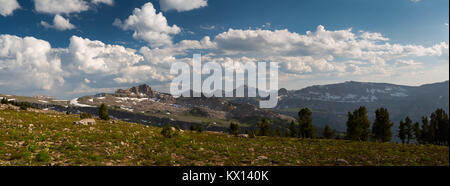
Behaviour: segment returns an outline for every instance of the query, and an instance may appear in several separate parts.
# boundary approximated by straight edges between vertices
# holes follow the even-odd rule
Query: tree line
[[[431,117],[423,116],[421,120],[421,124],[418,122],[414,122],[408,117],[400,121],[400,125],[398,131],[398,136],[403,144],[408,144],[412,143],[421,144],[449,145],[449,119],[447,113],[442,109],[438,109],[429,116]]]
[[[22,110],[27,110],[29,108],[37,108],[35,107],[30,103],[28,102],[23,102],[11,101],[9,100],[5,97],[3,97],[0,102],[2,104],[6,104],[6,105],[10,104],[18,107]]]
[[[259,128],[255,130],[247,130],[244,132],[250,136],[250,137],[255,136],[269,136],[288,137],[311,138],[316,138],[315,130],[312,123],[312,114],[311,110],[307,108],[302,108],[299,113],[298,112],[299,117],[298,121],[291,121],[289,128],[283,131],[279,125],[274,130],[271,125],[271,120],[264,118],[259,121],[256,125]],[[229,133],[233,135],[238,135],[240,132],[239,128],[239,124],[231,122],[229,130]],[[328,127],[329,132],[326,132],[330,138],[337,131],[333,130],[333,131]]]
[[[412,144],[410,143],[421,144],[448,145],[449,137],[449,121],[448,114],[442,109],[438,109],[431,114],[430,117],[424,116],[422,118],[422,125],[418,122],[413,123],[413,121],[408,117],[400,121],[397,132],[398,132],[397,136],[403,144]],[[361,107],[352,113],[348,113],[347,129],[345,139],[351,140],[368,141],[369,139],[380,142],[388,142],[392,140],[392,127],[395,125],[390,121],[388,109],[384,108],[380,108],[375,111],[376,118],[372,125],[372,129],[370,131],[370,122],[367,116],[367,111],[365,107]]]
[[[448,114],[442,109],[438,109],[429,116],[422,117],[422,123],[414,122],[408,117],[400,121],[397,132],[397,136],[403,144],[412,144],[410,143],[421,144],[449,145],[449,121]],[[375,119],[372,125],[368,117],[368,113],[366,107],[362,106],[352,112],[348,112],[346,125],[347,129],[342,139],[358,141],[363,141],[390,142],[393,137],[392,130],[394,123],[390,121],[389,111],[385,108],[380,108],[375,111]],[[298,120],[290,123],[289,127],[285,129],[284,134],[278,125],[274,131],[271,125],[271,121],[267,119],[263,119],[257,123],[258,129],[254,131],[248,130],[245,132],[250,136],[274,136],[287,137],[310,138],[317,138],[315,129],[312,123],[312,111],[307,108],[302,108],[298,113]],[[328,139],[341,139],[336,130],[332,130],[327,124],[322,133],[322,137]],[[229,130],[230,134],[236,135],[240,133],[239,129],[239,125],[231,122]]]

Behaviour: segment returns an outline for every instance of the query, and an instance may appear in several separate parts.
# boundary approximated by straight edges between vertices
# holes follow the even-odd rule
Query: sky
[[[217,62],[225,66],[231,62],[255,62],[262,61],[279,62],[279,88],[298,89],[313,85],[336,83],[347,81],[382,82],[406,85],[418,85],[449,80],[449,8],[449,0],[274,0],[110,0],[0,0],[0,93],[29,96],[40,94],[61,98],[69,98],[103,92],[111,92],[118,88],[124,88],[146,83],[158,90],[167,92],[173,76],[169,73],[171,65],[176,62],[191,62],[193,53],[201,53],[203,62]]]

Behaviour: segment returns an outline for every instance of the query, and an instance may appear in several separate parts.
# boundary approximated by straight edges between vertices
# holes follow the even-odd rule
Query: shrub
[[[175,129],[178,131],[181,131],[181,129],[179,125],[177,125],[179,124],[175,125]]]
[[[199,133],[202,133],[204,129],[203,128],[202,126],[198,125],[197,124],[197,129],[195,130]]]
[[[8,104],[9,102],[7,98],[5,97],[3,97],[1,101],[1,104]]]
[[[31,107],[31,104],[27,102],[21,102],[19,106],[21,110],[26,110]]]
[[[332,139],[334,135],[332,130],[331,129],[328,124],[327,124],[324,129],[323,133],[323,137],[326,139]]]
[[[196,107],[192,108],[189,112],[190,115],[194,116],[203,117],[207,117],[209,116],[208,112],[205,111],[200,108]]]
[[[255,138],[255,136],[256,136],[254,131],[252,130],[248,130],[248,128],[245,132],[249,137],[250,138]]]
[[[41,151],[36,155],[35,160],[39,162],[46,162],[50,161],[51,158],[50,157],[49,153],[45,151]]]
[[[190,130],[193,131],[197,131],[198,133],[202,133],[204,129],[203,128],[202,126],[198,125],[191,125]]]
[[[88,113],[84,112],[80,114],[80,118],[83,119],[93,118],[92,117],[92,115]]]
[[[177,135],[177,131],[173,130],[169,122],[167,125],[168,126],[165,126],[161,132],[162,135],[167,138],[171,138]]]

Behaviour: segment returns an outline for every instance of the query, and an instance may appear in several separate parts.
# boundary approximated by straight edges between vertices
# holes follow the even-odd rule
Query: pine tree
[[[275,131],[274,135],[278,137],[282,137],[281,127],[279,126],[278,125]]]
[[[332,139],[334,134],[333,133],[333,132],[329,126],[328,124],[327,124],[324,129],[324,130],[323,134],[324,138],[328,139]]]
[[[291,121],[289,128],[289,133],[290,137],[297,137],[297,128],[294,122],[295,121]]]
[[[376,113],[376,118],[373,124],[372,129],[372,136],[375,141],[383,142],[387,142],[391,141],[392,137],[391,128],[394,124],[390,121],[389,117],[389,113],[387,109],[384,108],[380,108],[376,110],[375,115]]]
[[[197,133],[201,133],[205,130],[204,129],[201,125],[197,125],[196,128]]]
[[[261,136],[271,136],[270,124],[270,120],[264,118],[264,119],[261,120],[261,121],[257,123],[257,125],[259,128],[258,135]]]
[[[335,139],[337,140],[341,140],[342,138],[340,133],[337,133],[334,129],[335,133]],[[344,135],[344,137],[345,137],[345,136]]]
[[[338,137],[339,135],[337,131],[335,130],[337,129],[333,129],[332,132],[332,134],[333,138],[338,139],[340,138]]]
[[[245,132],[249,137],[250,138],[254,138],[255,136],[255,132],[252,130],[248,130],[248,128]]]
[[[289,130],[290,129],[286,130],[285,129],[284,137],[288,138],[289,137],[291,136]]]
[[[239,133],[239,125],[235,123],[231,122],[233,123],[230,123],[229,132],[232,136],[233,135],[237,136]]]
[[[418,144],[422,144],[423,143],[422,140],[421,133],[422,133],[419,122],[415,122],[413,126],[414,132],[414,138],[416,139],[416,143]]]
[[[312,112],[307,108],[302,108],[298,114],[299,118],[298,123],[299,121],[299,132],[298,136],[302,138],[313,138],[315,137],[315,133],[314,128],[312,124]]]
[[[99,118],[103,120],[108,120],[110,119],[107,106],[105,105],[107,104],[102,103],[99,108]]]
[[[412,126],[411,128],[412,120],[408,117],[406,117],[404,121],[402,120],[401,119],[398,132],[398,136],[404,145],[405,143],[409,144],[410,140],[412,137]]]
[[[347,129],[346,136],[345,138],[349,140],[366,141],[368,140],[370,133],[370,129],[369,131],[370,126],[370,122],[367,115],[367,110],[365,107],[361,106],[360,108],[355,110],[353,113],[349,112],[348,111]]]
[[[410,142],[413,138],[414,140],[413,131],[412,120],[408,117],[405,118],[406,130],[406,140],[407,144],[410,144]]]
[[[432,143],[432,138],[429,125],[429,121],[427,116],[423,116],[422,119],[422,123],[421,138],[422,144],[425,144]]]
[[[402,121],[404,120],[401,120],[399,126],[398,132],[398,136],[402,142],[402,144],[405,144],[406,138],[406,127],[405,122]]]
[[[442,109],[438,109],[430,115],[430,126],[434,132],[433,144],[440,145],[448,145],[449,137],[449,119],[447,113]]]

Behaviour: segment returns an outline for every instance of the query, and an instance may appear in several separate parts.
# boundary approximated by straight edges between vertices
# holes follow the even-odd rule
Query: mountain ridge
[[[279,89],[279,101],[278,106],[272,109],[258,109],[260,97],[252,98],[247,97],[241,98],[222,98],[210,97],[190,98],[186,97],[175,98],[169,94],[156,91],[147,84],[143,84],[126,89],[119,89],[113,93],[102,93],[91,96],[84,96],[74,100],[79,105],[91,105],[95,106],[106,101],[115,109],[144,114],[150,114],[167,117],[172,120],[177,115],[189,115],[192,109],[198,109],[202,112],[208,113],[203,117],[220,118],[224,126],[226,122],[238,119],[249,122],[254,122],[258,120],[252,116],[268,116],[272,118],[287,118],[291,120],[297,117],[297,112],[304,107],[310,108],[313,112],[313,124],[318,127],[323,127],[327,124],[340,131],[345,131],[346,114],[361,106],[367,106],[369,113],[369,119],[373,122],[375,108],[386,107],[391,115],[391,120],[396,124],[407,116],[418,122],[421,116],[428,115],[438,108],[442,108],[448,112],[449,95],[448,91],[449,81],[444,81],[416,86],[400,85],[385,83],[380,83],[349,81],[333,84],[309,86],[298,90],[288,90],[284,88]],[[42,104],[51,103],[71,105],[61,100],[54,100],[40,95],[35,101]],[[21,98],[26,101],[33,100]],[[250,87],[244,87],[246,91]]]

